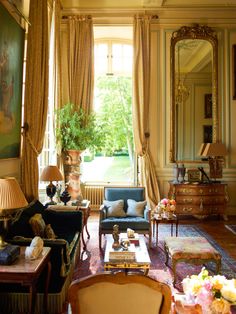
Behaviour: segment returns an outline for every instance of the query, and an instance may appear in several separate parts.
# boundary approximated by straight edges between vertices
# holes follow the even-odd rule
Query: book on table
[[[109,261],[112,262],[123,262],[121,261],[131,262],[136,260],[135,254],[135,250],[134,245],[130,245],[129,249],[127,251],[125,250],[119,249],[121,250],[113,250],[109,252]]]

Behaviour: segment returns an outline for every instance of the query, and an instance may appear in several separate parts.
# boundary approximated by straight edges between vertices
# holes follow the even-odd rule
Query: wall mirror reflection
[[[217,50],[217,38],[215,33],[210,27],[196,25],[191,27],[185,26],[172,33],[171,44],[171,135],[170,162],[197,162],[201,160],[198,154],[201,144],[205,142],[214,142],[218,141],[218,109]]]

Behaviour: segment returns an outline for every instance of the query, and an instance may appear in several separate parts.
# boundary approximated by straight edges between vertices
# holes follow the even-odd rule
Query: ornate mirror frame
[[[205,40],[211,43],[213,49],[212,84],[212,117],[213,121],[212,134],[212,142],[219,142],[219,121],[218,98],[218,41],[217,36],[214,30],[207,26],[201,26],[197,24],[193,26],[183,26],[178,30],[172,33],[170,50],[170,54],[171,84],[170,82],[171,90],[170,127],[170,163],[178,162],[178,155],[176,141],[176,129],[177,125],[176,116],[176,99],[175,64],[176,63],[175,56],[175,47],[177,42],[181,40],[188,39],[198,39]],[[184,160],[185,164],[189,162]]]

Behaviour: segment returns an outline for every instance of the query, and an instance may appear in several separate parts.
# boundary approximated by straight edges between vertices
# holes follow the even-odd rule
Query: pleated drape
[[[30,22],[27,45],[27,58],[26,75],[25,88],[24,111],[24,123],[25,123],[23,140],[22,163],[22,187],[25,195],[28,201],[38,198],[38,165],[37,156],[42,152],[46,122],[48,103],[48,54],[49,50],[48,37],[48,11],[47,0],[35,0],[30,2],[30,9],[29,18]]]
[[[83,108],[85,112],[90,113],[92,109],[93,103],[94,75],[94,47],[93,24],[92,18],[89,16],[68,16],[68,64],[69,86],[69,96],[70,102],[81,108]]]
[[[149,124],[150,88],[150,32],[151,16],[134,16],[134,32],[133,36],[134,46],[134,55],[133,78],[133,120],[134,136],[135,150],[139,157],[140,170],[141,172],[140,183],[146,187],[147,196],[152,207],[156,206],[160,198],[157,176],[155,171],[155,167],[149,147],[149,136],[150,138]]]

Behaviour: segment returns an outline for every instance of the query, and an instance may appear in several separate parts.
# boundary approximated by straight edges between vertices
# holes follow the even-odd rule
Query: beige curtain
[[[42,150],[46,123],[48,100],[48,25],[48,11],[47,0],[35,0],[30,2],[30,10],[29,17],[30,23],[28,35],[27,50],[27,62],[25,88],[24,111],[24,134],[23,141],[22,164],[22,181],[24,193],[28,201],[38,198],[38,163],[37,158]]]
[[[134,32],[133,36],[134,44],[134,56],[133,79],[134,85],[133,98],[133,120],[134,134],[135,150],[139,157],[139,161],[141,174],[141,181],[140,183],[146,187],[147,196],[152,207],[156,206],[160,198],[158,183],[154,163],[152,159],[149,147],[149,139],[150,135],[149,128],[149,116],[150,94],[150,32],[151,16],[135,16],[134,21]]]
[[[94,57],[94,48],[93,25],[92,18],[89,16],[70,16],[68,19],[68,63],[69,85],[69,94],[70,102],[84,109],[86,113],[91,113],[93,102],[94,69],[93,61]]]

